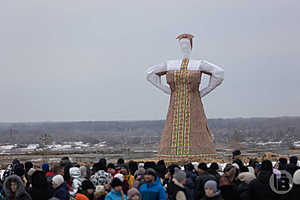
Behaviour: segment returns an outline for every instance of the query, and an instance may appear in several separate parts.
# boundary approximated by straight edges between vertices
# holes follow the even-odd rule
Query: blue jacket
[[[121,193],[119,192],[115,192],[115,190],[113,189],[106,195],[105,200],[122,200],[121,195]],[[127,200],[127,196],[125,195],[124,194],[124,199]]]
[[[148,184],[146,183],[140,186],[139,190],[141,194],[142,200],[167,200],[166,192],[161,183],[159,177],[156,177],[156,179],[154,183],[152,184]]]

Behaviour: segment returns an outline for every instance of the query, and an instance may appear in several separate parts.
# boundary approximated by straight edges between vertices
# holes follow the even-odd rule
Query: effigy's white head
[[[183,56],[183,58],[188,58],[188,60],[191,56],[192,51],[191,40],[187,38],[183,38],[179,40],[180,49],[181,49]]]

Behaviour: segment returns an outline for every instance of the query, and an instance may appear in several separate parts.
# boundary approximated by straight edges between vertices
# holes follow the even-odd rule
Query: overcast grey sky
[[[287,116],[300,115],[300,67],[299,63],[300,51],[300,28],[299,24],[300,14],[300,0],[265,0],[261,1],[215,0],[206,1],[194,0],[157,0],[147,1],[135,0],[119,1],[85,0],[53,0],[49,1],[33,0],[14,1],[0,0],[0,121],[4,122],[17,121],[106,120],[133,120],[164,119],[168,108],[169,97],[149,84],[145,79],[145,70],[152,65],[166,60],[180,58],[180,52],[175,36],[185,32],[195,34],[193,59],[204,59],[221,66],[225,69],[225,80],[223,84],[203,99],[205,109],[208,118]]]

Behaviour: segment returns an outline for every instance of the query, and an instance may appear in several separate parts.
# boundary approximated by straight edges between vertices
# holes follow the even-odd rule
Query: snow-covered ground
[[[42,146],[39,144],[30,144],[26,145],[22,144],[23,145],[13,144],[0,144],[0,154],[19,153],[28,153],[33,152],[46,150],[51,151],[59,151],[57,152],[66,151],[70,151],[74,150],[85,151],[96,149],[98,149],[106,146],[106,141],[96,144],[85,143],[81,141],[77,141],[75,142],[68,142],[58,143],[60,144],[53,142],[54,143],[48,145]]]

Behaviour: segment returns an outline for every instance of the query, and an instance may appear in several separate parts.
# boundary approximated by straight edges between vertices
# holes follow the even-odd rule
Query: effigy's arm
[[[156,87],[161,90],[165,93],[167,94],[171,94],[171,90],[169,86],[165,84],[162,84],[161,80],[161,76],[166,74],[167,70],[167,66],[166,63],[160,63],[162,64],[155,65],[151,67],[147,70],[147,80]]]
[[[210,75],[210,78],[208,86],[200,90],[200,96],[203,97],[205,96],[213,90],[223,82],[224,78],[224,70],[220,67],[218,66],[203,60],[202,60],[200,64],[200,71],[201,71],[206,74]]]

